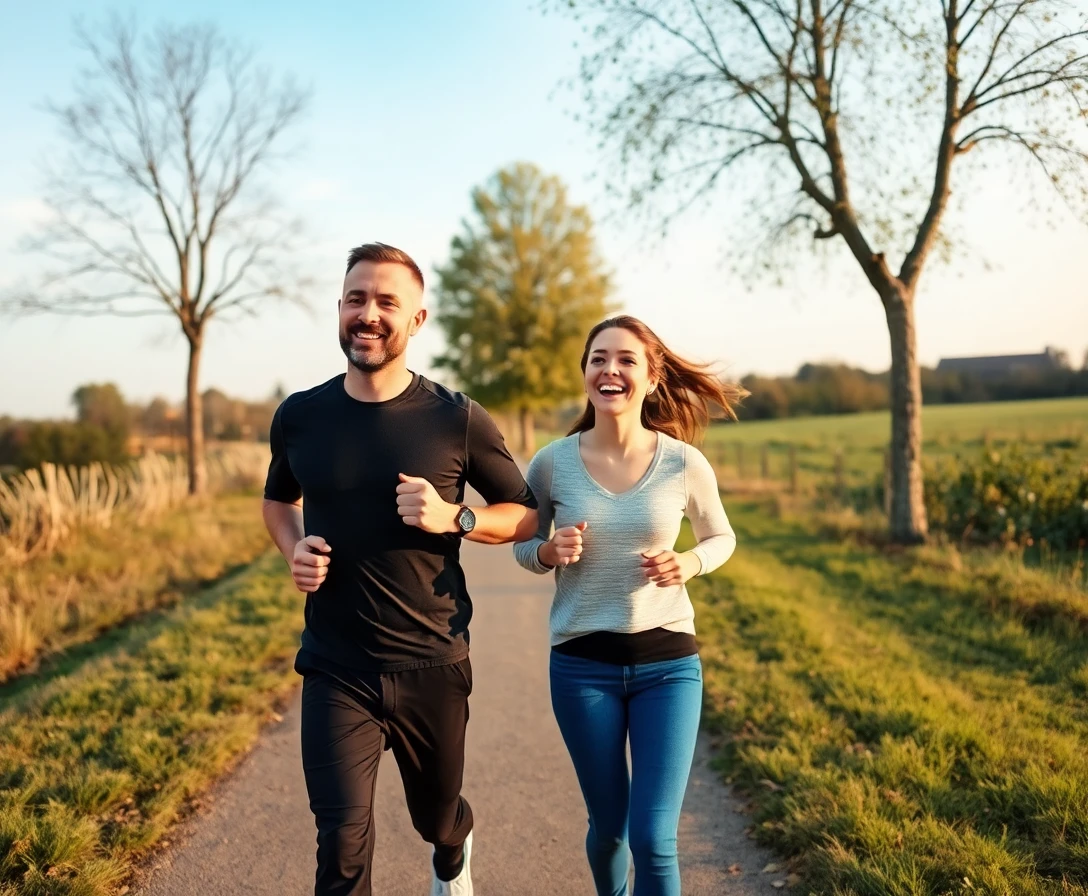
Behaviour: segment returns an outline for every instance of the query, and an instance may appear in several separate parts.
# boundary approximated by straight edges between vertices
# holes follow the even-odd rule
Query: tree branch
[[[959,56],[961,45],[957,30],[960,19],[957,13],[957,0],[950,0],[946,17],[945,94],[944,117],[938,146],[933,185],[927,210],[918,228],[914,242],[905,258],[898,278],[913,291],[927,256],[933,247],[950,194],[951,167],[956,154],[955,135],[960,118],[959,97],[960,80],[959,71]]]
[[[1036,0],[1018,0],[1013,11],[995,35],[981,72],[968,93],[964,103],[965,112],[969,113],[973,109],[979,88],[995,63],[1001,44],[1014,22],[1021,12]],[[992,3],[980,14],[978,19],[957,44],[957,51],[961,50],[969,41],[973,33],[982,22],[984,18],[996,9],[996,4]]]
[[[694,52],[719,72],[747,98],[767,121],[773,124],[778,116],[776,107],[754,84],[747,82],[732,72],[721,55],[715,38],[712,42],[719,55],[717,62],[707,52],[690,38],[666,22],[659,16],[640,7],[631,7],[629,14],[651,21],[664,31],[690,47]],[[700,21],[705,21],[699,13]]]

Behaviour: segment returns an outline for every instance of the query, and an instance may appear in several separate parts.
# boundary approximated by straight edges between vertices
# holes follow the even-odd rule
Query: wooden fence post
[[[770,480],[769,446],[765,441],[761,446],[761,479],[765,481]]]
[[[834,461],[834,482],[837,499],[841,502],[845,501],[845,489],[844,460],[843,449],[840,447],[836,449]]]
[[[791,443],[789,446],[789,467],[790,489],[790,494],[797,494],[799,490],[799,481],[796,444]]]
[[[742,442],[736,442],[736,457],[737,475],[738,479],[744,479],[744,447]]]

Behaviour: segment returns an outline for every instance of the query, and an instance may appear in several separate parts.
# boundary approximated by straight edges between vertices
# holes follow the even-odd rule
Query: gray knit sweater
[[[590,477],[579,452],[578,434],[555,441],[539,451],[530,463],[527,480],[539,504],[539,528],[533,539],[513,545],[515,557],[523,567],[540,575],[551,570],[539,561],[538,548],[550,538],[552,530],[587,521],[580,562],[555,569],[556,591],[550,614],[551,645],[598,631],[632,633],[658,628],[694,634],[694,610],[684,585],[661,588],[646,578],[640,566],[643,551],[674,549],[683,516],[689,519],[699,544],[692,551],[700,560],[700,575],[711,571],[726,561],[735,549],[736,537],[722,505],[713,468],[697,448],[660,433],[655,454],[644,476],[627,491],[614,495]]]

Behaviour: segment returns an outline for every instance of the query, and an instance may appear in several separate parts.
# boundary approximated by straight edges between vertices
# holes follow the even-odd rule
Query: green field
[[[834,475],[836,453],[841,452],[844,474],[848,483],[873,482],[881,473],[885,448],[890,436],[890,416],[886,411],[862,414],[795,418],[713,425],[701,448],[728,480],[750,481],[761,478],[761,453],[766,450],[771,480],[787,480],[790,445],[796,450],[802,488]],[[1034,401],[931,406],[923,409],[923,450],[926,463],[975,454],[987,445],[998,451],[1014,446],[1026,452],[1070,452],[1072,458],[1088,463],[1088,397]],[[740,449],[740,468],[738,472],[738,445]]]

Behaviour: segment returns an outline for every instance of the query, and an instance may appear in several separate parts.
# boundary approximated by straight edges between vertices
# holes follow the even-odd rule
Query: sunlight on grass
[[[251,747],[261,727],[298,682],[291,668],[301,622],[301,597],[291,585],[277,554],[157,618],[134,624],[66,674],[50,676],[39,687],[0,688],[0,894],[7,896],[106,896],[127,873],[132,861],[156,842],[185,809],[187,803]]]

